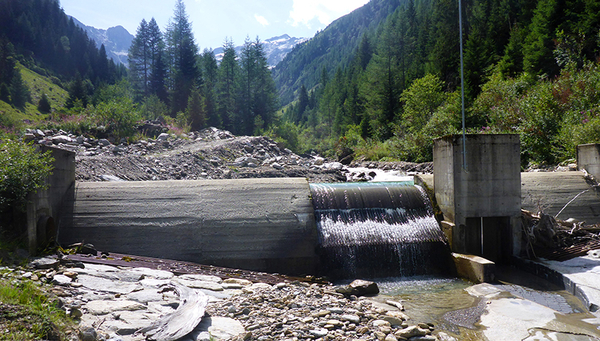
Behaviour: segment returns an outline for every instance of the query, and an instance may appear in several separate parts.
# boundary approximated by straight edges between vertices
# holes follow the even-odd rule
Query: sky
[[[295,37],[313,37],[316,32],[323,29],[334,20],[366,4],[370,0],[183,0],[192,25],[195,38],[200,49],[221,47],[226,39],[232,39],[235,45],[242,45],[247,36],[253,41],[257,36],[262,40],[285,34]],[[142,19],[149,21],[154,17],[163,32],[173,15],[176,0],[60,0],[61,6],[67,15],[71,15],[86,25],[101,29],[122,25],[134,36]]]

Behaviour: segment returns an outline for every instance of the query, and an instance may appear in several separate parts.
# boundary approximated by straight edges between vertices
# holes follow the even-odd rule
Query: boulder
[[[339,293],[349,296],[349,295],[362,296],[370,296],[375,295],[379,293],[379,289],[376,283],[369,281],[357,279],[348,285],[343,287],[339,287],[335,290]]]

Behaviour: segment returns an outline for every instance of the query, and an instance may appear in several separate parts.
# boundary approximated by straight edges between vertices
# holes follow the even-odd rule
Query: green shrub
[[[7,140],[0,144],[0,212],[5,212],[13,208],[23,211],[26,207],[27,201],[27,195],[47,186],[45,181],[52,171],[52,162],[54,161],[49,152],[43,153],[39,153],[33,145],[11,140]]]

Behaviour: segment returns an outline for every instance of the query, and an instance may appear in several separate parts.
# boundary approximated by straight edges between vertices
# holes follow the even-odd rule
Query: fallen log
[[[172,341],[177,340],[190,333],[200,322],[205,313],[206,306],[208,302],[208,298],[203,292],[178,285],[173,285],[174,289],[180,298],[180,303],[176,311],[163,317],[149,326],[138,331],[138,333],[144,333],[148,340],[163,341]]]

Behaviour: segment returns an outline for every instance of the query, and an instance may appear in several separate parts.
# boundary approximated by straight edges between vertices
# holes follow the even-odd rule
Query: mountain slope
[[[338,19],[332,23],[324,30],[318,33],[311,39],[295,47],[276,67],[273,71],[274,78],[279,91],[281,101],[283,105],[290,103],[294,98],[295,93],[303,84],[309,89],[319,83],[323,67],[331,74],[339,67],[347,64],[352,53],[358,47],[363,35],[376,28],[405,1],[403,0],[371,0],[369,3],[347,15]]]
[[[121,63],[127,66],[128,64],[128,51],[134,38],[134,36],[127,31],[124,27],[120,26],[112,27],[106,30],[102,29],[98,29],[94,27],[85,25],[73,17],[72,18],[77,26],[81,27],[96,44],[99,49],[102,44],[104,44],[108,58],[112,58],[115,63]]]

